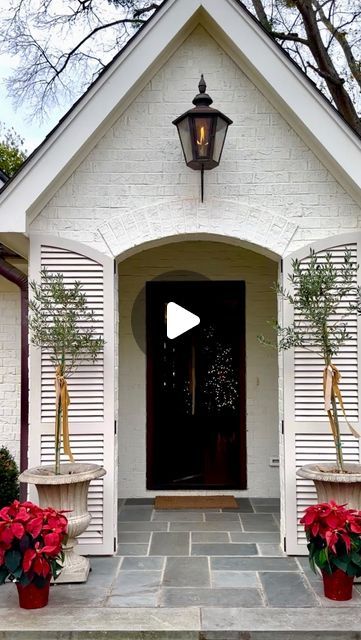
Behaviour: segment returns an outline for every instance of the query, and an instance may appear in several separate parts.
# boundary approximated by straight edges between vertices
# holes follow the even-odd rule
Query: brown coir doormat
[[[155,499],[155,509],[203,509],[213,508],[220,509],[232,508],[234,509],[239,508],[234,496],[157,496]]]

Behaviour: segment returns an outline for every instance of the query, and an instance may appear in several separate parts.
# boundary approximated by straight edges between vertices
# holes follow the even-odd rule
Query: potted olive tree
[[[70,447],[68,420],[68,408],[70,401],[67,380],[82,362],[94,362],[103,349],[104,341],[94,329],[94,312],[89,307],[81,283],[76,281],[70,286],[65,283],[62,273],[52,274],[43,269],[40,282],[30,281],[31,299],[29,303],[30,315],[29,323],[31,343],[42,350],[49,357],[54,369],[55,439],[54,464],[41,466],[24,471],[20,476],[20,481],[36,485],[39,497],[40,506],[68,511],[68,541],[64,548],[64,563],[59,582],[82,582],[86,580],[89,572],[89,561],[75,552],[76,537],[86,530],[91,518],[87,508],[87,497],[90,481],[103,476],[106,472],[101,466],[75,462]],[[62,445],[69,462],[61,463],[60,457]]]
[[[307,261],[301,262],[295,258],[292,262],[292,272],[288,275],[290,291],[277,284],[276,289],[282,299],[293,307],[294,317],[292,324],[284,327],[275,322],[278,339],[277,347],[281,351],[293,348],[301,348],[317,354],[323,363],[323,390],[325,409],[335,445],[335,462],[306,465],[296,472],[301,477],[311,479],[315,482],[319,503],[333,501],[341,503],[348,503],[349,507],[361,509],[361,465],[344,463],[340,428],[340,418],[342,418],[353,435],[358,438],[359,434],[347,417],[339,384],[341,375],[333,360],[347,342],[356,338],[349,332],[347,320],[350,314],[361,314],[361,288],[355,285],[358,266],[352,259],[351,252],[346,250],[341,268],[334,266],[331,253],[321,256],[312,251]],[[271,344],[261,335],[259,340],[266,344]]]

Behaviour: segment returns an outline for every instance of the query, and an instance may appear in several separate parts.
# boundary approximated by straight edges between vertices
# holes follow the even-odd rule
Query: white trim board
[[[0,196],[0,232],[27,232],[27,214],[35,217],[57,188],[59,188],[110,125],[112,119],[132,101],[146,83],[198,23],[204,25],[215,39],[223,42],[224,46],[233,52],[233,57],[290,123],[332,172],[337,180],[349,191],[356,201],[361,202],[361,141],[358,137],[264,31],[236,0],[168,0],[138,35],[113,62],[57,127]]]

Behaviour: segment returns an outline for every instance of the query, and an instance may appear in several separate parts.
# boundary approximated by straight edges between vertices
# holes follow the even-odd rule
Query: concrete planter
[[[361,510],[361,464],[346,464],[345,467],[348,473],[340,474],[333,471],[336,468],[334,463],[322,463],[302,466],[297,472],[297,475],[303,478],[309,479],[313,481],[315,485],[319,502],[328,502],[332,500],[339,504],[347,504],[349,508]]]
[[[24,471],[19,478],[21,482],[36,485],[39,498],[39,506],[44,507],[50,506],[59,510],[67,510],[71,512],[66,514],[68,519],[68,541],[64,549],[65,558],[62,571],[56,583],[65,583],[86,582],[89,572],[89,559],[79,555],[75,549],[77,543],[76,538],[86,530],[91,520],[91,516],[88,511],[87,504],[88,490],[91,480],[102,477],[106,474],[105,469],[95,464],[68,463],[61,465],[61,475],[54,475],[54,465],[46,465]]]

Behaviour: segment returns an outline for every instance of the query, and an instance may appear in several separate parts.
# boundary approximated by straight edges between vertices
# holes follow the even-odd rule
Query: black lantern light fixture
[[[202,73],[198,87],[200,93],[192,100],[195,107],[189,110],[174,120],[173,123],[177,128],[187,166],[195,170],[201,170],[201,199],[203,203],[204,187],[204,170],[209,170],[214,168],[219,165],[228,127],[233,121],[218,110],[210,107],[213,101],[211,97],[206,93],[206,84]]]

